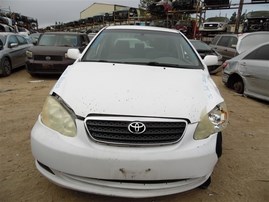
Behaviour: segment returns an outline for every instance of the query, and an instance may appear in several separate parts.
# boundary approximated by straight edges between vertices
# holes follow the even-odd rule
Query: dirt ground
[[[24,69],[14,72],[10,77],[0,78],[0,202],[35,201],[65,201],[69,202],[74,201],[112,202],[129,201],[149,201],[154,202],[191,201],[217,201],[221,202],[244,201],[256,202],[269,200],[269,103],[264,102],[244,97],[235,93],[223,86],[220,75],[212,76],[225,99],[230,113],[230,118],[228,127],[223,133],[223,155],[215,168],[212,178],[212,182],[209,188],[205,190],[197,189],[182,193],[163,197],[150,198],[144,199],[131,199],[101,196],[74,191],[59,187],[51,183],[39,173],[35,167],[30,146],[30,132],[40,112],[46,97],[57,79],[45,77],[33,78]]]

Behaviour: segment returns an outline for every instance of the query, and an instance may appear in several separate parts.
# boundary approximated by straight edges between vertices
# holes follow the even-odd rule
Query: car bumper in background
[[[52,63],[51,62],[41,61],[27,61],[26,64],[26,68],[28,72],[28,73],[33,74],[59,74],[63,73],[67,66],[73,64],[74,61],[68,60],[66,61],[56,61]]]

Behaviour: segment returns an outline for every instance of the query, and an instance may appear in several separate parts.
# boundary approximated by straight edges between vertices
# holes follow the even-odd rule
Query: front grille
[[[218,24],[204,24],[204,27],[208,29],[213,29],[218,28]]]
[[[186,126],[186,121],[183,120],[167,119],[156,120],[155,118],[153,122],[150,118],[146,119],[141,119],[125,120],[123,119],[119,120],[111,119],[107,118],[97,119],[91,117],[87,117],[85,121],[85,126],[90,137],[94,140],[98,142],[113,144],[141,145],[151,145],[170,144],[178,142],[182,137],[184,133]],[[130,132],[128,128],[129,124],[134,122],[141,122],[146,126],[146,130],[141,134],[135,134]]]
[[[34,60],[47,61],[63,61],[63,56],[49,55],[34,55]]]
[[[35,64],[28,64],[27,66],[27,70],[32,73],[62,73],[67,67],[67,65],[65,64],[50,64],[46,66],[43,65],[45,64],[39,64],[33,63]]]

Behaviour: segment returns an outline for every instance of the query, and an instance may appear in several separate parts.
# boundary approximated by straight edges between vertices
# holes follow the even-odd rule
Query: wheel
[[[216,148],[216,153],[219,159],[221,157],[222,153],[222,134],[220,131],[217,135]]]
[[[5,76],[9,76],[11,73],[12,67],[10,62],[8,58],[4,57],[6,58],[3,58],[1,65],[2,71],[2,75]]]
[[[240,79],[241,80],[236,80],[233,84],[233,88],[235,91],[236,92],[240,94],[243,94],[244,90],[244,84],[242,80]]]
[[[198,187],[201,189],[207,189],[211,183],[211,175],[203,184]]]

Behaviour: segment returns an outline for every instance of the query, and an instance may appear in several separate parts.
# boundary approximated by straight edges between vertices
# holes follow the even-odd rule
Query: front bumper
[[[55,61],[54,62],[42,61],[28,60],[26,63],[26,70],[31,74],[59,74],[63,73],[66,68],[74,62],[73,60]]]
[[[39,171],[46,177],[58,185],[72,189],[92,193],[106,195],[111,195],[125,197],[151,197],[183,192],[197,187],[207,180],[211,174],[217,161],[216,148],[216,141],[217,135],[213,135],[206,139],[197,141],[193,140],[193,134],[197,124],[188,124],[185,135],[179,143],[165,146],[145,147],[125,147],[104,145],[93,142],[87,135],[82,121],[76,120],[78,131],[77,136],[72,138],[61,135],[43,125],[39,119],[36,123],[31,133],[31,140],[32,152],[36,161],[36,165]]]

